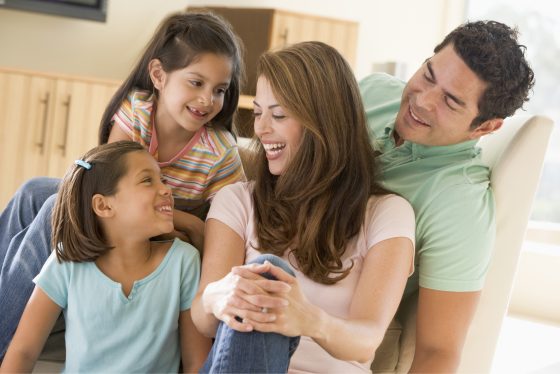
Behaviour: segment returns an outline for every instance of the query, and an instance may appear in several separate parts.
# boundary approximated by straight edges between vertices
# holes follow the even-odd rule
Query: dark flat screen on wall
[[[108,0],[0,0],[0,7],[15,9],[19,10],[36,12],[67,17],[84,19],[102,22],[106,22],[107,8],[107,4]]]

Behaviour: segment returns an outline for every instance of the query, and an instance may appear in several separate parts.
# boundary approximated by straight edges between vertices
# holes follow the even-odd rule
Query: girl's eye
[[[252,114],[253,117],[257,117],[261,116],[262,113],[261,112],[257,112],[253,111]]]
[[[272,115],[273,119],[278,120],[282,120],[287,117],[284,115],[273,115],[275,114]]]
[[[143,183],[150,183],[152,182],[152,178],[151,177],[147,177],[143,179],[142,182]]]
[[[198,87],[202,86],[202,82],[194,80],[191,80],[190,82],[193,86]]]
[[[225,88],[220,88],[216,90],[218,94],[223,95],[226,93],[227,89]]]

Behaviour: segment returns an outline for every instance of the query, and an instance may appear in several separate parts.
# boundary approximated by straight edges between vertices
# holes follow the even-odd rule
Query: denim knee
[[[61,180],[57,178],[43,177],[35,177],[28,180],[21,185],[16,193],[22,195],[31,197],[38,196],[46,196],[44,199],[49,196],[56,193]]]
[[[287,261],[275,255],[271,254],[261,254],[257,258],[247,263],[250,264],[255,263],[262,264],[267,261],[276,266],[281,268],[289,274],[295,277],[295,274],[289,265]],[[270,279],[276,279],[268,273],[263,273],[262,275]]]

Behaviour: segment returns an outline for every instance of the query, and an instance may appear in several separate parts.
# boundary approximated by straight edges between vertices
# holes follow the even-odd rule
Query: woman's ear
[[[161,63],[160,59],[152,59],[149,63],[148,68],[151,81],[154,86],[157,90],[161,90],[165,83],[166,74]]]
[[[109,198],[100,194],[95,194],[92,198],[92,208],[95,214],[102,218],[111,218],[114,214],[114,210],[111,205]]]

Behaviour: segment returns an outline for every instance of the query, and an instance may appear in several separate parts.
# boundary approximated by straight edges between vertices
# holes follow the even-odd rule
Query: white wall
[[[109,0],[107,21],[103,23],[85,20],[0,8],[0,66],[4,66],[59,73],[114,79],[123,79],[127,76],[136,60],[162,18],[168,13],[182,9],[186,6],[186,0],[167,0],[163,1],[149,0]]]
[[[521,255],[515,281],[509,308],[509,312],[513,314],[560,325],[560,294],[558,290],[560,287],[560,277],[557,270],[560,269],[560,256],[536,251],[523,251]]]
[[[215,5],[247,7],[277,8],[353,20],[360,22],[357,57],[356,75],[360,78],[370,73],[373,62],[398,61],[407,65],[407,77],[412,74],[425,58],[430,56],[433,48],[449,30],[462,22],[465,0],[394,0],[390,1],[372,0],[226,0],[219,1],[205,0],[136,0],[109,0],[107,23],[101,23],[0,8],[0,65],[42,71],[115,79],[124,79],[161,19],[168,13],[189,6]]]

